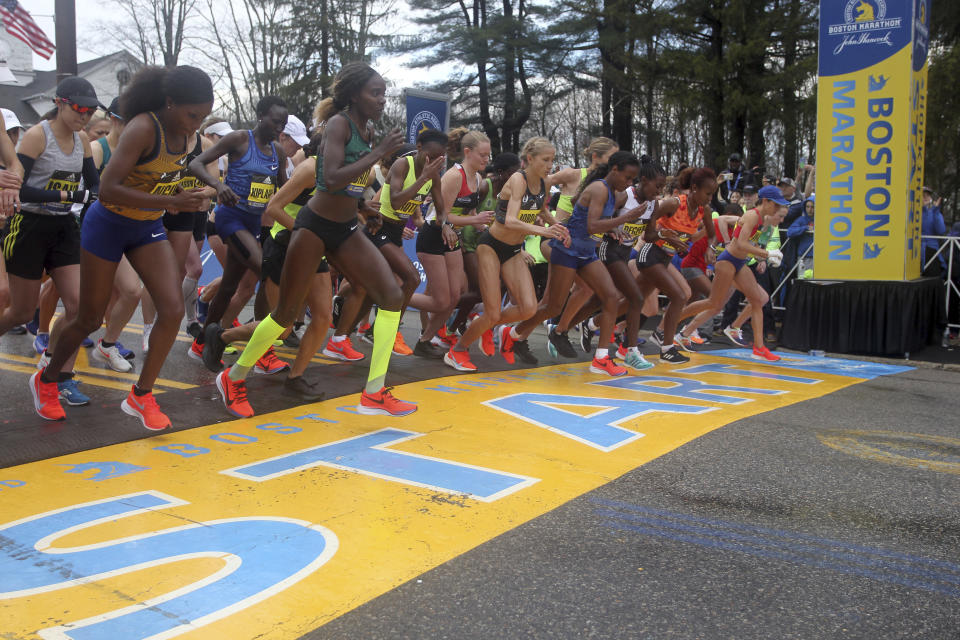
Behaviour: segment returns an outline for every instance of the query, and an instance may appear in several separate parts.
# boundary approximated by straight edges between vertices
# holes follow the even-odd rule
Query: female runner
[[[669,301],[662,319],[663,329],[654,330],[652,341],[661,346],[660,360],[673,364],[688,363],[689,358],[679,352],[674,342],[679,316],[691,293],[685,279],[671,261],[677,252],[687,252],[689,239],[696,234],[705,217],[710,217],[709,203],[717,186],[715,173],[710,168],[702,168],[685,175],[680,185],[681,190],[689,190],[689,195],[685,194],[662,201],[656,213],[656,225],[648,225],[644,237],[646,243],[639,249],[636,265],[639,271],[638,280],[645,299],[655,288],[668,295]],[[714,229],[712,224],[704,227],[710,242],[714,242]],[[671,203],[672,210],[662,210],[667,202]]]
[[[103,174],[99,200],[86,211],[81,238],[80,306],[76,319],[66,322],[48,366],[30,378],[30,387],[37,413],[49,420],[60,420],[65,417],[57,397],[56,383],[62,369],[83,339],[100,325],[112,291],[112,284],[121,256],[126,256],[157,304],[158,317],[140,376],[121,406],[123,411],[140,419],[145,428],[158,430],[170,427],[170,420],[160,411],[151,390],[177,334],[184,311],[175,255],[165,235],[161,219],[163,211],[197,211],[205,201],[201,190],[182,191],[179,187],[195,132],[212,109],[213,90],[210,78],[201,70],[186,65],[172,68],[147,67],[138,72],[121,98],[121,113],[128,124]]]
[[[500,351],[511,365],[517,354],[525,363],[537,364],[526,343],[509,323],[526,320],[537,311],[537,303],[530,271],[521,254],[525,236],[535,235],[558,239],[568,246],[570,241],[569,232],[547,210],[545,177],[555,157],[555,148],[546,138],[536,137],[526,141],[521,155],[527,167],[511,177],[500,192],[493,224],[479,237],[477,253],[484,313],[476,318],[444,358],[445,363],[459,371],[477,371],[476,367],[469,359],[469,346],[486,331],[500,324],[504,324],[500,331]],[[501,279],[506,286],[514,303],[501,311]],[[534,225],[538,219],[546,226]]]
[[[421,229],[417,239],[417,255],[427,274],[427,291],[423,294],[414,294],[411,300],[412,307],[429,312],[429,317],[417,345],[421,356],[443,358],[445,352],[430,342],[441,330],[462,296],[473,290],[474,305],[479,299],[478,286],[476,279],[476,225],[482,228],[492,220],[492,211],[478,213],[480,173],[489,160],[490,146],[489,139],[481,132],[460,130],[455,143],[462,160],[444,173],[441,182],[442,201],[450,206],[447,220],[460,238],[459,247],[456,241],[452,247],[442,239],[439,227],[431,225],[429,220]],[[455,341],[443,331],[442,337]],[[471,283],[469,277],[471,270],[475,279]],[[470,253],[466,251],[469,243]]]
[[[456,236],[452,229],[446,228],[445,209],[440,182],[440,173],[443,169],[448,140],[446,134],[441,131],[427,128],[418,135],[415,154],[399,157],[390,168],[385,183],[380,191],[380,216],[370,219],[367,226],[369,237],[380,250],[401,282],[404,295],[404,309],[409,303],[422,311],[433,311],[438,302],[445,303],[448,276],[444,269],[443,256],[432,256],[440,259],[423,262],[428,278],[427,293],[416,297],[415,292],[420,283],[419,273],[403,249],[403,234],[408,220],[419,218],[423,204],[428,197],[432,199],[439,216],[434,222],[425,222],[420,230],[421,237],[434,235],[441,248],[455,246]],[[411,351],[417,355],[427,357],[442,357],[442,353],[434,354],[429,344],[423,346],[418,342],[419,351]],[[394,353],[411,353],[399,333],[394,338]]]
[[[768,299],[768,294],[757,282],[753,272],[748,268],[744,268],[751,255],[763,260],[770,260],[779,263],[783,254],[778,250],[767,250],[763,248],[786,214],[788,203],[779,188],[771,185],[763,187],[758,191],[758,207],[749,210],[742,216],[729,245],[718,257],[714,267],[715,273],[710,297],[689,305],[682,310],[681,319],[694,316],[691,326],[698,326],[721,310],[728,297],[733,285],[743,292],[752,308],[752,326],[754,334],[752,358],[768,361],[779,361],[780,357],[770,352],[763,342],[763,307]]]
[[[405,297],[387,261],[359,228],[358,209],[365,206],[363,194],[372,166],[402,144],[403,134],[398,129],[389,133],[375,148],[371,148],[373,133],[370,121],[380,118],[386,104],[384,79],[366,63],[354,62],[343,66],[336,76],[331,91],[333,97],[325,99],[318,110],[326,124],[316,166],[316,192],[298,214],[284,264],[277,306],[259,325],[236,364],[218,375],[217,384],[228,411],[243,418],[253,415],[247,396],[244,379],[257,360],[283,331],[294,323],[324,254],[350,280],[363,286],[378,308],[374,329],[375,338],[369,376],[358,407],[359,413],[372,414],[406,415],[415,411],[417,405],[394,398],[384,383]],[[366,208],[366,216],[375,218],[379,212]]]
[[[21,209],[12,217],[3,249],[9,281],[11,302],[0,320],[0,334],[33,317],[40,296],[41,280],[44,270],[49,275],[64,306],[64,320],[73,321],[77,315],[80,272],[80,229],[72,211],[73,203],[90,203],[99,186],[99,177],[91,157],[91,148],[83,129],[99,104],[94,88],[84,79],[73,77],[61,81],[57,88],[54,109],[46,114],[41,123],[33,126],[22,136],[18,153],[24,172],[23,185],[20,190]],[[66,352],[60,347],[66,371],[58,381],[62,398],[72,406],[87,405],[90,399],[77,388],[78,382],[71,374],[78,344]],[[54,327],[52,339],[47,346],[56,347],[67,321],[60,321]],[[46,365],[55,350],[49,347],[42,355],[39,366]],[[57,401],[58,415],[62,418],[62,409]],[[81,177],[86,188],[80,190]]]
[[[602,338],[611,336],[619,305],[620,295],[609,272],[597,258],[597,244],[604,236],[626,222],[637,220],[647,210],[643,207],[637,207],[616,218],[613,213],[626,202],[625,190],[639,176],[640,160],[630,152],[618,151],[610,156],[606,164],[601,164],[586,177],[579,193],[573,198],[574,210],[567,223],[571,239],[569,248],[556,241],[551,242],[550,262],[547,291],[537,313],[517,326],[517,332],[523,340],[544,320],[560,312],[569,292],[575,276],[579,276],[598,298],[602,310],[598,329]],[[591,372],[618,376],[626,373],[626,369],[616,364],[609,355],[609,343],[601,339],[591,366]],[[640,296],[636,294],[630,304],[632,316],[638,317],[642,304]],[[627,280],[632,280],[626,268],[622,274]],[[557,337],[553,329],[550,333],[551,344]],[[574,353],[568,341],[563,347]]]
[[[258,101],[256,109],[258,120],[255,129],[232,131],[189,163],[190,173],[217,190],[219,204],[214,212],[217,235],[229,247],[219,288],[208,308],[205,328],[221,321],[245,274],[249,271],[259,279],[263,254],[259,240],[262,214],[270,198],[286,180],[286,155],[276,141],[286,126],[288,115],[286,104],[277,96],[265,96]],[[258,371],[273,374],[290,368],[271,349],[264,353],[261,361],[256,364]],[[224,155],[228,157],[227,172],[223,182],[209,172],[206,167]],[[203,359],[204,333],[194,341],[190,354],[196,359]],[[265,303],[254,309],[265,313]]]

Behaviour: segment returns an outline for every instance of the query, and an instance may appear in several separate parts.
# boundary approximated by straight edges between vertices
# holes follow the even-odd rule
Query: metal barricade
[[[946,236],[921,236],[922,240],[931,239],[941,241],[941,245],[935,254],[923,264],[923,271],[927,268],[945,252],[946,274],[944,286],[946,290],[945,303],[948,322],[946,330],[955,329],[960,330],[960,323],[949,323],[951,308],[956,309],[960,303],[960,264],[955,264],[954,255],[960,255],[960,237]],[[799,269],[804,260],[813,249],[812,243],[805,252],[797,258],[796,262],[790,270],[782,276],[780,281],[770,296],[773,309],[780,311],[786,311],[785,307],[774,303],[780,291]],[[783,246],[785,246],[793,239],[789,237]]]

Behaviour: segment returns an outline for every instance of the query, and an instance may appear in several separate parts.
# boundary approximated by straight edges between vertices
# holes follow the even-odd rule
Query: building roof
[[[26,85],[0,84],[0,106],[13,110],[25,127],[38,122],[42,114],[37,112],[28,101],[46,96],[52,99],[57,85],[56,71],[49,71],[33,71],[33,81]],[[124,64],[139,66],[141,64],[129,52],[122,50],[108,55],[78,63],[78,76],[83,77],[91,74],[102,66],[110,64]],[[112,97],[100,96],[101,102],[109,103]]]

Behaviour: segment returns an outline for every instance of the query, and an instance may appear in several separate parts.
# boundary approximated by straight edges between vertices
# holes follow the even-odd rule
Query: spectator
[[[784,177],[779,180],[778,185],[784,197],[791,205],[803,203],[803,199],[798,195],[796,187],[796,182],[792,179],[788,177]]]
[[[813,255],[812,251],[804,257],[805,252],[813,245],[814,237],[815,196],[812,195],[803,202],[803,212],[793,223],[787,231],[787,236],[792,239],[795,251],[796,258],[800,263],[798,270],[797,277],[804,279],[812,277],[813,261]]]
[[[7,133],[15,147],[17,146],[21,133],[25,130],[14,112],[3,107],[1,110]]]
[[[748,184],[742,188],[742,197],[740,203],[744,212],[757,206],[758,198],[756,185]]]
[[[717,198],[723,205],[729,201],[731,191],[741,190],[744,185],[744,177],[742,167],[742,159],[739,153],[732,153],[728,159],[728,166],[726,171],[719,173],[718,177],[719,187],[717,191]],[[713,207],[716,210],[722,210],[722,206],[718,205]]]
[[[940,248],[941,241],[925,236],[946,236],[946,227],[940,207],[943,198],[934,199],[934,191],[926,185],[923,189],[922,226],[921,235],[925,238],[922,240],[924,269],[922,274],[926,277],[940,277],[947,265],[941,252],[937,259],[930,262],[932,258]]]

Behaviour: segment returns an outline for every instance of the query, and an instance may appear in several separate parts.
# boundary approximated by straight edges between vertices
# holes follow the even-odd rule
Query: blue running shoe
[[[49,333],[38,333],[33,343],[33,347],[37,353],[42,355],[49,345]]]
[[[34,318],[30,321],[24,325],[27,331],[33,335],[37,335],[39,326],[38,316],[35,314]]]
[[[25,325],[16,325],[7,332],[12,335],[25,335],[27,332]]]
[[[124,359],[131,360],[135,359],[135,354],[131,350],[127,349],[123,346],[121,342],[117,341],[115,345],[117,348],[119,353]]]
[[[57,383],[60,398],[70,406],[83,406],[90,404],[90,398],[78,389],[79,381],[75,379],[70,379]]]
[[[91,348],[95,345],[94,344],[93,340],[88,337],[82,341],[81,346],[84,348]]]

